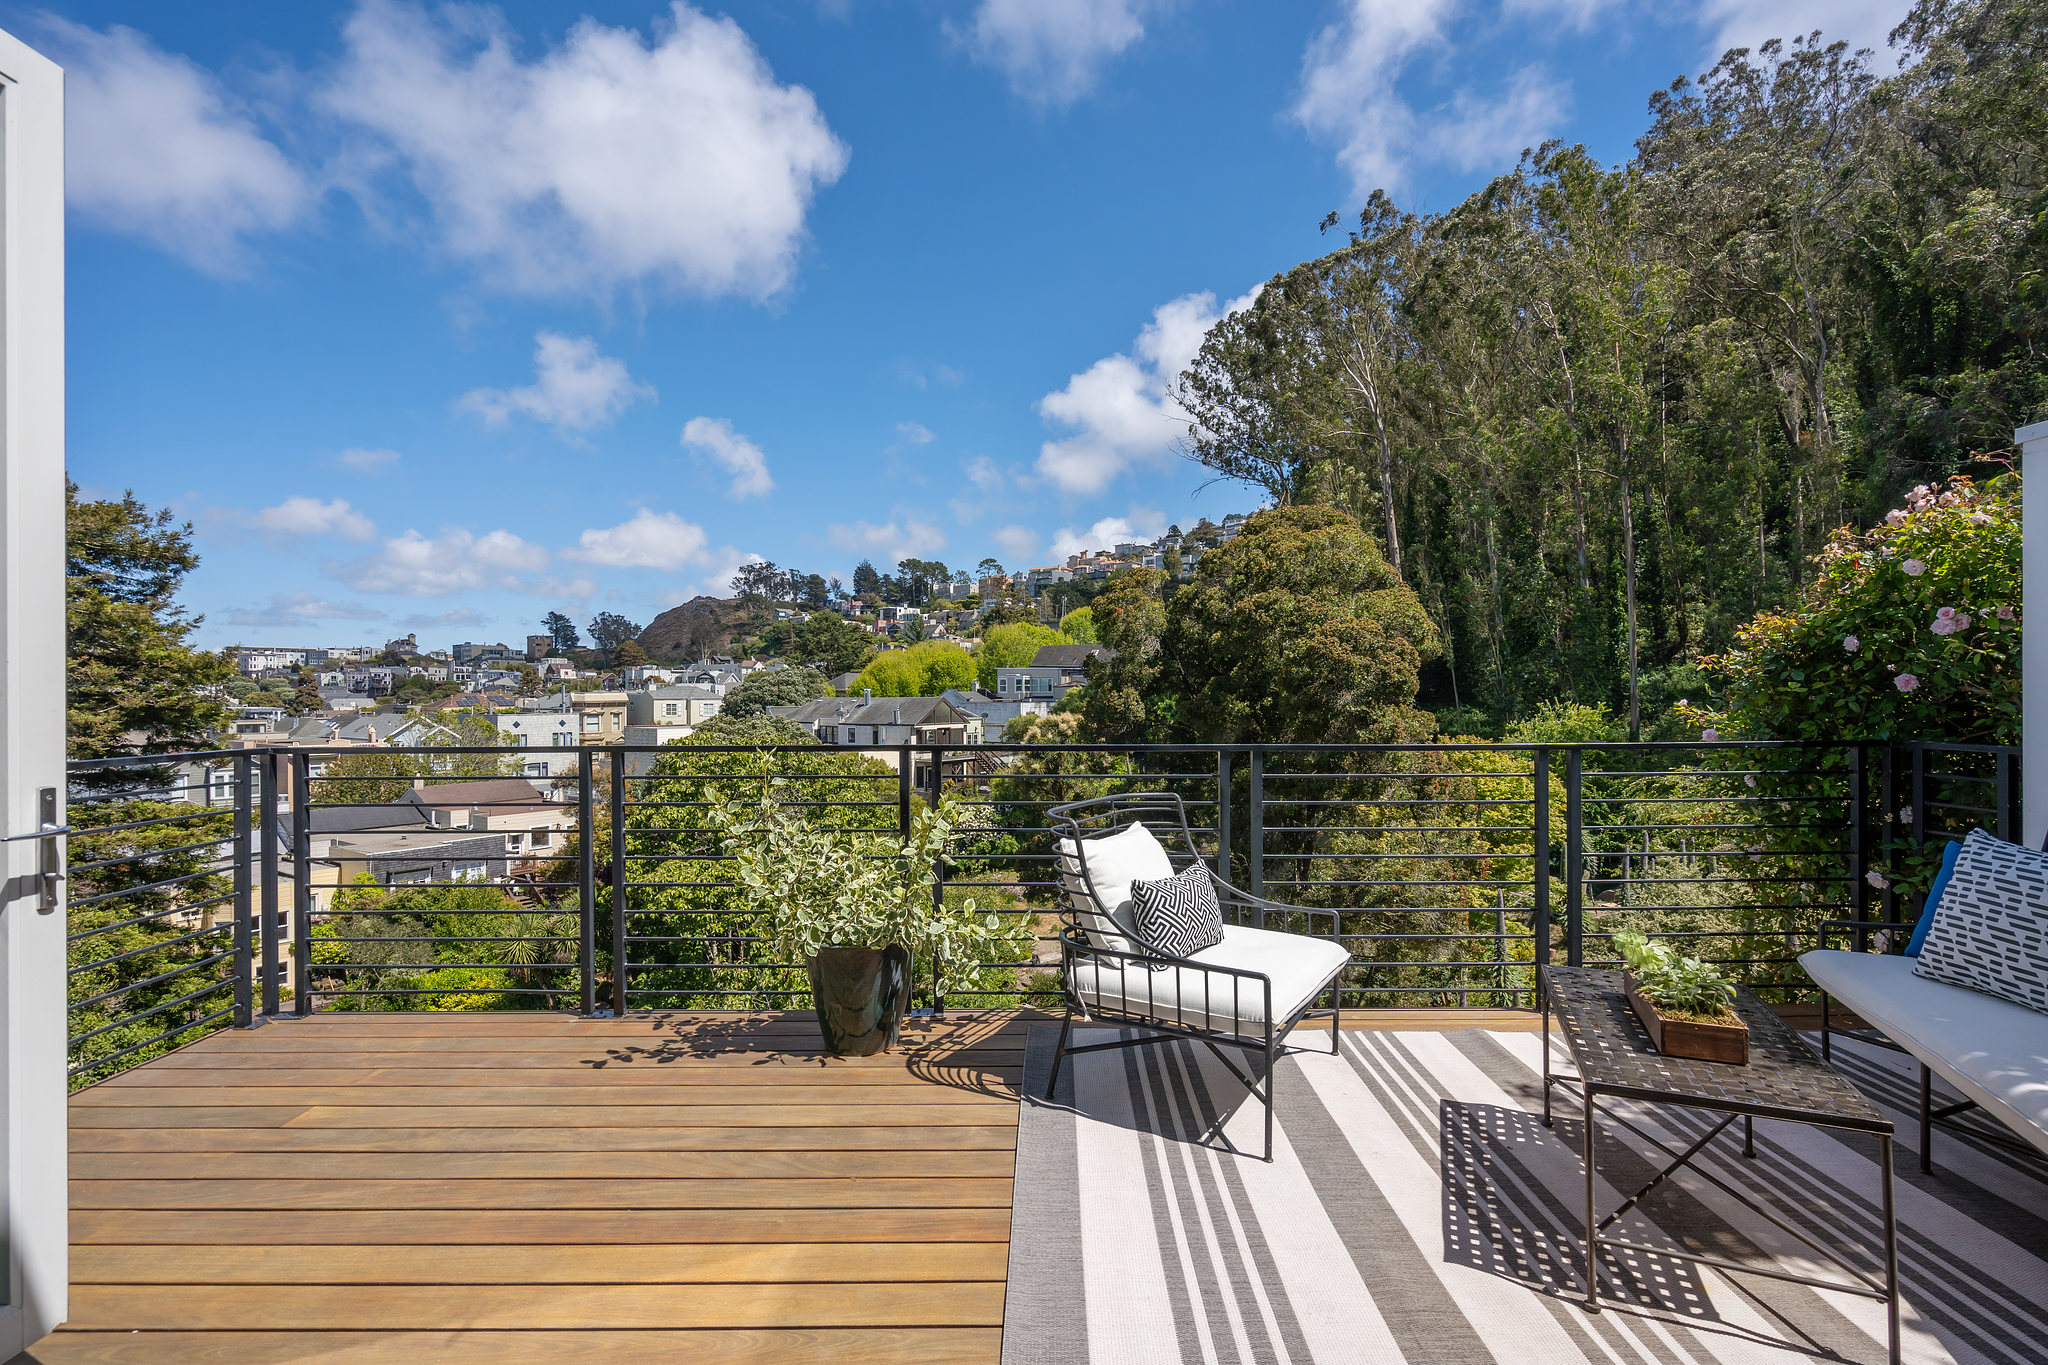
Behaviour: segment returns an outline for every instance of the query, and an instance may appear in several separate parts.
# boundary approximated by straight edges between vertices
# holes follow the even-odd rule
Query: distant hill
[[[721,599],[700,595],[655,617],[637,639],[653,660],[665,663],[688,663],[709,653],[735,654],[737,645],[757,633],[772,619],[772,608],[759,599]]]

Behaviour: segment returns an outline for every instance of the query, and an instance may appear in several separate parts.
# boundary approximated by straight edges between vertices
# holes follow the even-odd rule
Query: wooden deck
[[[703,1365],[828,1360],[849,1365],[996,1365],[1003,1311],[1019,1080],[1028,1017],[1005,1011],[912,1022],[898,1054],[858,1060],[824,1058],[807,1016],[673,1014],[600,1020],[520,1014],[325,1015],[215,1036],[74,1096],[72,1103],[71,1322],[26,1357],[40,1362],[462,1362],[467,1365],[593,1360]],[[1347,1027],[1536,1027],[1532,1014],[1484,1011],[1400,1011],[1347,1018]]]

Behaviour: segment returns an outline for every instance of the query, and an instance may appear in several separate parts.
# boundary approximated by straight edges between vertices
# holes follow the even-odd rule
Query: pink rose
[[[1844,636],[1842,643],[1847,652],[1854,653],[1860,649],[1860,639],[1854,635]]]
[[[1909,576],[1917,577],[1923,575],[1926,571],[1927,567],[1924,562],[1916,558],[1908,558],[1902,565],[1903,571]]]
[[[1953,626],[1956,631],[1968,630],[1973,622],[1973,618],[1965,613],[1954,617]]]
[[[2008,604],[2002,604],[1997,609],[1998,619],[2010,621],[2014,616],[2013,608]]]
[[[1879,871],[1872,870],[1866,874],[1866,881],[1873,887],[1881,890],[1887,887],[1888,883]]]
[[[1919,682],[1916,675],[1909,673],[1902,673],[1894,678],[1895,686],[1903,693],[1910,693],[1917,689]]]
[[[1895,509],[1887,513],[1886,518],[1887,524],[1896,527],[1902,525],[1907,519],[1907,513],[1902,510]]]
[[[1717,729],[1707,728],[1702,731],[1701,737],[1704,742],[1712,743],[1717,741],[1719,737]]]
[[[1931,632],[1939,636],[1945,636],[1953,634],[1958,628],[1953,619],[1938,619],[1930,626]]]
[[[1956,609],[1952,607],[1945,606],[1938,609],[1936,613],[1937,620],[1949,620],[1954,618],[1957,614]]]

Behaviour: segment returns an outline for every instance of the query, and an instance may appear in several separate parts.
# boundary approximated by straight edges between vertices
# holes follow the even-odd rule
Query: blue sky
[[[0,21],[69,71],[69,465],[88,492],[134,491],[195,521],[205,562],[188,584],[206,644],[517,639],[551,609],[648,619],[756,558],[843,577],[863,555],[885,568],[904,555],[1016,567],[1256,503],[1180,457],[1167,383],[1217,315],[1271,274],[1323,249],[1316,223],[1384,183],[1407,205],[1445,208],[1550,135],[1623,159],[1653,88],[1705,67],[1720,47],[1813,28],[1880,48],[1901,0],[837,0],[736,0],[721,10],[653,0],[421,5],[404,0],[0,5]]]

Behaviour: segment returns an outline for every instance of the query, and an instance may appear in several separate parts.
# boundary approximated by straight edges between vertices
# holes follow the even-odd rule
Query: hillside
[[[721,599],[700,595],[655,617],[638,636],[638,642],[655,662],[686,663],[710,653],[728,654],[772,619],[772,613],[760,599]]]

